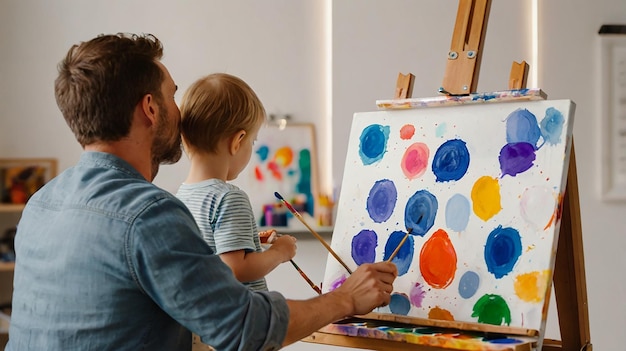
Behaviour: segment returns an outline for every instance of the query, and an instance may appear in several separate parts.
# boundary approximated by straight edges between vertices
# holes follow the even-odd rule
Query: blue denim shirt
[[[286,334],[289,314],[285,299],[277,292],[252,292],[237,281],[230,270],[203,240],[191,214],[177,198],[147,181],[125,161],[107,153],[85,152],[76,166],[67,170],[47,184],[30,199],[18,224],[13,302],[7,351],[36,350],[191,350],[191,332],[198,334],[204,342],[220,350],[274,350],[279,348]]]

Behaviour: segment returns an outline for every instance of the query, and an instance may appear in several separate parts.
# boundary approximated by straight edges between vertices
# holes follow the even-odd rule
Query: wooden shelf
[[[0,204],[0,213],[9,213],[20,212],[24,209],[25,205],[23,204]]]

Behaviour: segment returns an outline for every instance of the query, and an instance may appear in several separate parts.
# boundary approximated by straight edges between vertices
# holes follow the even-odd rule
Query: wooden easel
[[[543,339],[541,351],[593,351],[590,339],[581,219],[574,145],[572,140],[566,187],[560,210],[561,222],[553,278],[553,283],[558,313],[561,340]],[[482,54],[482,48],[490,6],[490,0],[460,0],[451,47],[443,83],[438,91],[450,97],[475,93]],[[302,340],[306,342],[382,351],[409,350],[432,351],[443,349],[436,347],[379,339],[356,336],[346,336],[319,331]],[[406,75],[399,73],[393,100],[384,100],[377,102],[378,108],[409,108],[417,106],[422,102],[411,101],[414,76],[410,73]],[[526,61],[519,63],[513,62],[509,79],[509,90],[514,91],[525,89],[529,67]],[[530,94],[530,99],[546,99],[545,95],[538,89],[535,94]],[[480,94],[474,94],[474,98],[481,98]],[[516,94],[510,94],[513,100]]]

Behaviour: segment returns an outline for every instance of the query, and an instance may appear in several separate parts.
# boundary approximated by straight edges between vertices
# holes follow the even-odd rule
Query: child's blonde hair
[[[265,110],[260,100],[250,86],[241,79],[232,75],[224,73],[215,73],[202,78],[193,83],[184,94],[181,105],[181,133],[186,146],[191,151],[195,150],[212,153],[217,151],[218,143],[222,138],[229,137],[241,130],[245,130],[248,134],[266,118]]]

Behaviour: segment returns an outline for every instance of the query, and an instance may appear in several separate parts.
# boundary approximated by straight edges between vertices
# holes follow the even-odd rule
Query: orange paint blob
[[[432,287],[442,289],[447,287],[452,281],[455,275],[457,268],[457,255],[452,243],[449,238],[448,234],[443,230],[439,229],[426,241],[422,247],[420,254],[420,271],[426,282]]]
[[[286,167],[290,165],[293,161],[293,154],[294,156],[293,150],[289,147],[282,147],[277,150],[274,156],[274,162],[281,167]]]
[[[542,271],[536,271],[519,275],[515,278],[514,289],[517,296],[522,300],[528,302],[535,303],[543,301],[546,297],[548,282],[552,279],[551,275],[551,271],[547,270]]]
[[[415,128],[413,125],[407,124],[403,126],[400,131],[400,135],[401,139],[406,140],[407,140],[412,138],[415,132]]]
[[[453,321],[455,320],[453,316],[448,310],[440,308],[439,306],[436,306],[429,311],[428,316],[429,319],[431,319]]]
[[[483,176],[476,181],[472,189],[471,196],[473,203],[473,210],[476,215],[484,221],[488,220],[498,213],[502,209],[501,204],[500,186],[497,179],[487,176]]]

